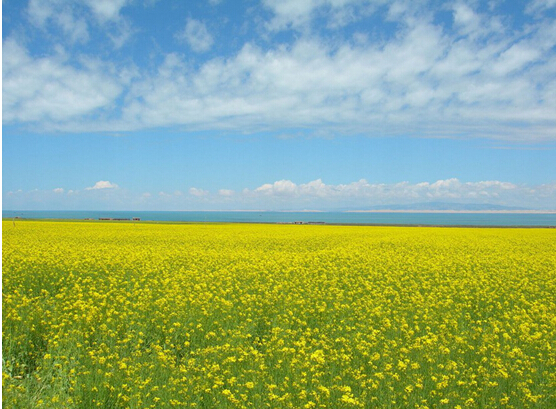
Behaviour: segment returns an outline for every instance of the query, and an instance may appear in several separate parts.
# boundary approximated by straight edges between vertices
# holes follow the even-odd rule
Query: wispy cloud
[[[89,41],[89,30],[87,20],[82,16],[75,15],[73,6],[71,1],[62,2],[49,0],[30,0],[27,11],[30,22],[43,30],[47,30],[49,25],[53,25],[61,29],[67,39],[74,43],[78,42],[83,43]]]
[[[183,30],[176,34],[177,38],[186,42],[194,52],[205,52],[209,50],[213,44],[214,41],[206,26],[203,22],[188,17],[184,30]]]
[[[104,24],[110,22],[120,22],[120,11],[128,2],[128,0],[85,0],[81,1],[73,0],[30,0],[27,9],[27,15],[30,22],[34,25],[46,31],[52,26],[61,30],[64,34],[64,39],[68,39],[73,43],[85,43],[89,41],[89,28],[90,24]]]
[[[273,31],[277,31],[290,28],[299,31],[306,31],[310,25],[311,21],[317,18],[324,18],[328,27],[341,27],[360,18],[373,12],[378,8],[388,3],[386,0],[364,1],[354,0],[343,0],[339,1],[329,0],[264,0],[263,3],[266,8],[272,12],[273,16],[267,23],[266,27]]]
[[[491,146],[486,147],[489,149],[506,150],[521,150],[528,151],[526,150],[536,151],[541,151],[552,150],[556,149],[552,147],[540,146]]]

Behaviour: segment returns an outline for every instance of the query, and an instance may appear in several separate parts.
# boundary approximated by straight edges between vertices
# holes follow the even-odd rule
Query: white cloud
[[[220,189],[218,192],[219,195],[225,197],[230,197],[234,195],[235,194],[234,190],[226,189]]]
[[[128,0],[85,0],[85,4],[90,8],[98,20],[102,22],[116,20],[120,19],[120,11],[128,2]]]
[[[64,189],[62,188],[56,188],[52,190],[54,191],[52,192],[57,193],[64,193]]]
[[[292,181],[288,180],[282,180],[274,182],[273,184],[265,184],[255,189],[255,192],[261,193],[267,195],[292,196],[297,194],[297,186]]]
[[[484,181],[461,181],[455,178],[427,182],[371,183],[364,179],[343,184],[327,184],[320,179],[298,184],[290,180],[281,180],[238,192],[223,188],[214,194],[200,188],[190,188],[189,195],[161,192],[157,195],[143,192],[134,193],[121,188],[115,189],[116,185],[106,181],[99,181],[94,186],[83,191],[69,190],[64,194],[57,189],[49,190],[10,191],[4,197],[5,208],[52,209],[116,209],[127,210],[131,208],[159,210],[199,210],[242,209],[287,210],[313,209],[322,210],[349,209],[364,209],[379,205],[385,206],[432,202],[505,205],[537,209],[556,210],[556,182],[539,185],[515,184],[510,182],[494,180]]]
[[[527,5],[525,9],[528,13],[534,14],[556,7],[556,0],[534,0]]]
[[[78,68],[70,65],[64,52],[60,49],[58,54],[37,58],[30,56],[26,49],[20,45],[13,39],[7,39],[3,44],[3,68],[2,72],[3,92],[3,122],[40,122],[53,123],[62,122],[90,114],[101,108],[109,106],[120,93],[122,88],[115,79],[111,77],[108,68],[102,64],[90,65],[83,65]]]
[[[28,17],[31,23],[40,28],[45,29],[49,22],[60,27],[66,36],[72,43],[79,42],[83,43],[89,40],[88,24],[83,17],[77,17],[73,11],[72,2],[66,1],[44,0],[30,0],[28,5],[27,12]]]
[[[64,40],[70,40],[71,43],[86,43],[89,39],[90,23],[103,24],[110,22],[119,22],[120,18],[120,11],[128,2],[128,0],[30,0],[26,11],[30,22],[41,29],[46,30],[49,24],[59,27],[65,34]]]
[[[453,7],[453,15],[454,23],[459,29],[460,34],[467,35],[477,36],[481,32],[485,31],[482,19],[469,5],[461,2],[456,2]]]
[[[258,199],[271,197],[274,201],[267,202],[282,205],[289,203],[299,205],[308,203],[314,206],[326,204],[328,206],[366,206],[381,204],[398,204],[422,202],[433,200],[461,200],[465,202],[474,201],[478,196],[482,200],[493,200],[497,201],[506,200],[505,204],[515,204],[521,200],[520,196],[526,192],[526,188],[507,182],[496,181],[462,182],[455,178],[432,182],[422,182],[414,184],[407,182],[401,182],[393,184],[371,184],[364,179],[346,184],[330,185],[326,184],[320,179],[299,185],[289,180],[282,180],[271,183],[264,184],[252,190],[247,189],[243,193],[244,198]]]
[[[118,24],[113,32],[108,32],[107,34],[113,44],[115,49],[119,49],[123,47],[123,46],[137,31],[131,25],[127,20],[123,20]]]
[[[209,195],[209,192],[206,190],[201,189],[193,187],[189,189],[189,194],[198,197],[204,197]]]
[[[206,26],[203,22],[188,17],[184,30],[178,33],[176,37],[187,42],[193,51],[198,52],[207,52],[212,46],[214,41]]]
[[[89,36],[87,24],[83,18],[76,18],[67,12],[61,12],[55,15],[55,19],[57,23],[61,26],[62,30],[68,35],[72,43],[84,43],[89,40]]]
[[[118,185],[110,182],[108,181],[97,181],[94,186],[90,187],[87,187],[86,190],[90,190],[107,189],[113,189],[118,188]]]
[[[556,140],[556,29],[551,19],[538,19],[520,31],[510,26],[506,19],[479,13],[472,2],[458,2],[445,9],[454,15],[454,31],[436,23],[426,11],[416,11],[423,3],[396,2],[389,5],[388,17],[397,28],[394,36],[372,41],[328,41],[313,33],[298,36],[291,44],[269,45],[263,48],[253,43],[245,43],[237,53],[192,64],[190,56],[176,52],[168,52],[156,69],[139,71],[135,66],[117,67],[100,63],[95,66],[70,64],[64,54],[35,57],[12,39],[4,41],[3,72],[3,111],[5,124],[35,123],[45,129],[68,131],[129,131],[148,128],[185,126],[193,131],[221,129],[244,132],[273,131],[279,134],[296,129],[313,129],[316,134],[408,135],[434,137],[485,137],[510,140]],[[353,10],[371,13],[384,2],[342,0],[268,1],[264,3],[274,16],[270,22],[274,28],[310,26],[313,19],[325,16],[332,22],[350,21]],[[208,51],[215,41],[203,22],[189,18],[179,37],[188,42],[194,51]],[[66,2],[33,0],[28,8],[38,26],[54,19],[58,5]],[[92,0],[86,3],[98,21],[123,19],[118,15],[126,3],[122,0],[112,4],[104,0],[93,5]],[[114,45],[120,46],[132,29],[122,24],[121,37],[113,36]]]
[[[288,48],[280,47],[266,51],[247,43],[237,55],[228,59],[216,59],[208,61],[193,73],[184,59],[176,54],[168,55],[157,76],[138,81],[132,89],[133,100],[124,110],[124,122],[147,126],[186,124],[198,129],[210,127],[251,131],[290,128],[316,128],[338,134],[360,133],[372,135],[405,134],[432,136],[463,136],[470,135],[503,139],[554,139],[556,132],[556,98],[549,93],[556,85],[556,79],[547,73],[556,63],[556,56],[545,47],[556,45],[556,38],[539,29],[527,43],[499,40],[497,36],[483,40],[449,37],[440,28],[426,22],[417,22],[401,31],[395,39],[380,46],[373,44],[332,46],[316,39],[301,38]],[[513,126],[518,121],[521,127]]]
[[[262,3],[274,13],[274,17],[269,24],[271,29],[279,29],[284,28],[287,26],[302,27],[310,20],[315,9],[319,6],[318,1],[308,0],[286,0],[282,1],[278,0],[266,0]]]
[[[288,28],[304,31],[315,17],[326,18],[328,26],[333,28],[337,27],[341,27],[352,21],[357,20],[361,16],[371,12],[380,6],[388,2],[384,0],[365,1],[355,0],[264,0],[263,5],[273,13],[273,18],[268,22],[267,27],[271,30],[282,30]]]

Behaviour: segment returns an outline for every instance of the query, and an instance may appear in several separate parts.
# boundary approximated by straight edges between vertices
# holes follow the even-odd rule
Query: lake
[[[444,225],[453,226],[458,225],[469,226],[473,225],[484,226],[556,226],[556,214],[552,213],[409,213],[393,212],[367,213],[345,212],[278,212],[264,211],[260,212],[246,211],[24,211],[2,210],[2,218],[57,219],[115,218],[130,219],[137,216],[143,221],[196,222],[231,222],[292,223],[296,222],[313,223],[368,224],[403,225]]]

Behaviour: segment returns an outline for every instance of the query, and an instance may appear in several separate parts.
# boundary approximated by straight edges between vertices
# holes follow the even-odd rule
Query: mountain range
[[[423,203],[401,204],[377,205],[364,208],[352,209],[344,209],[344,211],[384,211],[388,210],[399,211],[468,211],[519,211],[532,210],[524,207],[507,206],[491,204],[471,203],[430,202],[425,202]]]

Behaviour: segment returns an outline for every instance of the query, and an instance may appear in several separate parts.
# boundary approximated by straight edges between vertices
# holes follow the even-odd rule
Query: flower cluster
[[[71,408],[457,408],[556,408],[556,231],[549,229],[484,229],[212,224],[173,224],[21,221],[17,226],[3,222],[3,296],[2,300],[3,380],[4,407]]]

